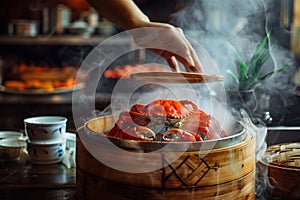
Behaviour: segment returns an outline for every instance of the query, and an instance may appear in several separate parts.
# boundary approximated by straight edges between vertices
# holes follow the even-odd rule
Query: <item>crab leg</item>
[[[106,134],[106,136],[115,137],[121,138],[119,132],[120,134],[120,129],[118,125],[116,123],[113,128]]]
[[[228,135],[226,132],[221,126],[219,122],[216,118],[212,116],[212,125],[216,131],[217,132],[218,132],[221,137],[227,137]]]
[[[220,139],[221,137],[212,126],[209,126],[208,128],[209,130],[207,134],[208,137],[208,134],[210,138],[213,139]]]
[[[189,100],[183,100],[179,101],[181,104],[185,106],[186,105],[191,105],[193,109],[198,111],[199,109],[197,105],[193,102]]]

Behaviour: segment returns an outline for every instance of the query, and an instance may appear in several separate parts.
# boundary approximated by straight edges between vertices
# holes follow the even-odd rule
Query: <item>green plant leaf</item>
[[[254,72],[252,72],[256,75],[254,76],[258,76],[259,72],[260,72],[261,68],[266,61],[267,61],[270,56],[270,52],[274,47],[275,49],[276,44],[273,44],[269,47],[271,48],[266,49],[258,59],[256,63],[256,66],[254,68]]]
[[[243,82],[248,79],[248,75],[247,72],[248,74],[248,69],[246,64],[244,60],[242,60],[240,64],[240,69],[239,78],[239,82]]]
[[[269,31],[258,44],[256,48],[256,50],[252,58],[251,62],[257,59],[260,55],[263,50],[264,50],[267,43],[270,37],[271,32]]]
[[[248,71],[249,76],[253,77],[257,76],[257,75],[261,68],[263,63],[264,63],[267,59],[269,55],[269,49],[267,48],[266,47],[268,40],[270,36],[270,32],[268,32],[258,44],[256,48],[256,50],[254,54],[251,59],[249,69],[249,73]],[[262,62],[263,60],[260,59],[263,57],[264,61],[264,62]],[[264,55],[266,56],[261,56]]]
[[[249,78],[246,80],[242,82],[240,82],[239,86],[239,90],[245,90],[243,91],[253,89],[255,86],[259,84],[259,79],[258,81],[257,77],[252,77],[254,78]]]
[[[237,75],[230,70],[227,70],[227,73],[231,75],[231,76],[238,85],[238,89],[241,90],[250,90],[255,88],[271,77],[273,75],[279,72],[286,71],[289,67],[290,66],[285,66],[277,70],[271,72],[259,78],[259,74],[263,66],[270,56],[271,50],[275,48],[277,44],[270,44],[268,47],[268,43],[270,36],[271,32],[267,32],[266,34],[258,44],[255,51],[253,56],[252,56],[248,67],[244,59],[242,59],[238,53],[232,45],[228,42],[228,46],[230,50],[234,53],[238,68],[239,74]]]
[[[278,73],[279,72],[285,71],[289,69],[290,66],[288,65],[286,66],[285,66],[277,70],[271,72],[267,74],[260,78],[259,79],[260,82],[262,82],[266,80],[272,76]]]
[[[237,74],[235,74],[229,69],[227,69],[226,71],[230,76],[231,74],[231,76],[238,85],[239,83],[239,78],[235,75]]]

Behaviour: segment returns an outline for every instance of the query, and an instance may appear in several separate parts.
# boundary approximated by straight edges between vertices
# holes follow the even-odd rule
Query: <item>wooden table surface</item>
[[[29,200],[38,199],[48,200],[59,199],[76,199],[76,168],[72,168],[68,169],[62,163],[56,164],[39,165],[35,165],[28,163],[21,163],[18,161],[13,161],[9,162],[0,163],[0,200],[11,199],[31,199]]]

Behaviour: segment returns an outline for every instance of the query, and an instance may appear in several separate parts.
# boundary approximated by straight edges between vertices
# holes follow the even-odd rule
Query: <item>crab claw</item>
[[[200,140],[202,140],[200,136],[194,133],[194,134],[188,131],[176,128],[166,131],[163,135],[163,139],[164,141],[173,142],[171,141],[180,142],[196,142],[198,138],[198,142]]]
[[[121,137],[123,139],[131,140],[148,141],[153,141],[155,138],[155,133],[150,129],[146,127],[138,126],[131,128],[130,127],[120,130],[121,134],[122,134]]]

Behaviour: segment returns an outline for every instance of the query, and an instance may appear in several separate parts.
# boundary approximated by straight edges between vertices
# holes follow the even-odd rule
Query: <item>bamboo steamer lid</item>
[[[300,142],[296,142],[294,143],[285,143],[273,145],[269,147],[268,148],[265,154],[264,158],[268,164],[284,167],[291,168],[299,169],[300,171]]]

